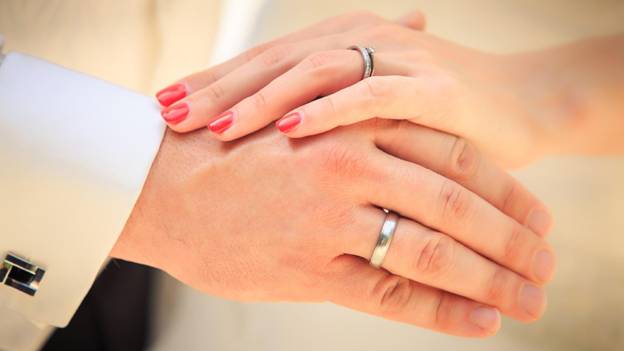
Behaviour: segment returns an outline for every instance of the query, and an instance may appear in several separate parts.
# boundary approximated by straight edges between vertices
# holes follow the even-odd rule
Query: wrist
[[[509,84],[522,108],[525,112],[525,121],[534,143],[534,149],[538,157],[561,153],[565,153],[570,146],[568,144],[571,138],[570,134],[581,117],[584,103],[583,95],[564,81],[565,77],[560,74],[561,68],[558,63],[548,51],[533,52],[508,55],[506,69],[509,73]]]
[[[154,167],[161,152],[159,152],[149,172],[140,194],[125,225],[109,255],[111,257],[151,266],[156,266],[153,257],[154,248],[150,247],[150,243],[145,234],[150,233],[156,233],[154,219],[150,214],[150,210],[148,206],[146,198],[153,192],[152,178],[154,177]]]
[[[624,76],[615,69],[617,62],[624,62],[624,50],[611,41],[623,41],[623,38],[607,38],[593,39],[542,51],[511,55],[513,79],[520,100],[526,105],[540,150],[544,154],[578,154],[607,153],[624,149],[619,137],[624,129],[624,120],[620,117],[624,109]]]
[[[180,230],[179,224],[184,223],[177,218],[181,212],[183,187],[190,181],[199,168],[203,176],[213,168],[215,158],[219,145],[212,139],[199,132],[184,135],[180,135],[167,129],[157,155],[151,167],[140,195],[116,243],[111,251],[110,256],[163,269],[161,262],[166,262],[168,256],[173,254],[171,238],[176,236],[175,232]]]

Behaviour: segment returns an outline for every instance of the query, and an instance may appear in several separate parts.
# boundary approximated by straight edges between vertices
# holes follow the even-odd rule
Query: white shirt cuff
[[[88,291],[130,214],[161,142],[165,127],[159,115],[159,108],[152,99],[91,77],[24,55],[12,53],[6,56],[0,67],[0,221],[0,260],[8,252],[13,252],[41,266],[46,272],[35,296],[30,296],[6,285],[0,285],[0,305],[18,311],[33,321],[59,326],[66,325]]]

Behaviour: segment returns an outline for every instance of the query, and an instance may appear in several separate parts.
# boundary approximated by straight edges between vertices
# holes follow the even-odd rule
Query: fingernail
[[[537,318],[541,315],[544,309],[545,303],[545,294],[543,290],[533,285],[529,284],[525,284],[522,289],[520,293],[519,300],[519,305],[530,315]]]
[[[539,234],[543,235],[547,234],[550,228],[552,221],[551,215],[547,212],[541,209],[535,209],[531,211],[528,217],[527,224],[530,229]]]
[[[538,252],[535,256],[533,264],[533,270],[534,274],[541,282],[545,282],[551,279],[554,272],[555,264],[555,260],[554,256],[551,251],[544,249]]]
[[[480,307],[475,309],[470,313],[469,317],[472,323],[483,329],[488,330],[494,330],[499,328],[501,318],[500,313],[497,309],[489,307]]]
[[[166,122],[170,124],[177,124],[183,121],[187,117],[189,110],[187,103],[181,103],[173,106],[168,107],[161,111],[161,115]]]
[[[281,119],[276,122],[276,126],[281,132],[286,133],[293,130],[295,127],[301,123],[302,119],[301,113],[297,112],[295,112],[285,116]]]
[[[220,116],[208,126],[211,131],[215,133],[220,134],[230,128],[233,123],[234,119],[234,113],[231,111],[229,111],[224,113]]]
[[[155,95],[160,104],[167,107],[185,97],[187,93],[185,85],[181,84],[174,84],[160,91]]]

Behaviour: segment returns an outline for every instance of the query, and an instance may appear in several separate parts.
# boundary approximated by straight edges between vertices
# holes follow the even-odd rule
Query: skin
[[[480,155],[477,149],[463,139],[408,123],[375,119],[305,139],[291,140],[269,128],[237,142],[225,144],[208,137],[206,130],[183,135],[168,131],[134,210],[111,256],[160,268],[185,283],[209,294],[246,301],[329,301],[367,313],[455,335],[481,337],[493,335],[500,327],[499,311],[520,321],[534,321],[542,315],[546,302],[542,285],[551,279],[554,268],[552,249],[543,238],[549,228],[536,232],[524,225],[533,212],[545,212],[544,206],[509,175]],[[367,262],[376,241],[384,215],[380,208],[390,208],[402,216],[382,269],[374,269]]]
[[[329,301],[375,315],[455,335],[481,337],[493,335],[501,325],[499,311],[521,321],[535,321],[545,310],[545,296],[541,286],[553,278],[554,254],[544,239],[552,224],[551,216],[543,205],[500,168],[482,156],[468,140],[409,123],[374,119],[304,140],[288,140],[265,129],[240,142],[221,144],[205,137],[206,131],[183,136],[168,132],[141,197],[112,255],[163,269],[184,282],[208,293],[240,300]],[[209,70],[188,77],[157,94],[164,106],[163,116],[177,132],[190,132],[215,121],[217,115],[251,99],[258,115],[240,114],[232,128],[217,137],[229,141],[247,135],[266,125],[280,100],[264,101],[262,92],[268,84],[301,64],[312,52],[328,50],[345,38],[339,49],[361,41],[360,31],[381,40],[392,29],[401,28],[411,35],[424,28],[424,15],[415,11],[392,23],[369,13],[354,13],[334,18],[255,48]],[[323,57],[306,59],[313,89],[287,87],[287,93],[300,91],[307,96],[299,105],[336,91],[349,80],[326,67]],[[384,215],[380,208],[389,208],[401,214],[400,223],[381,270],[367,265]],[[333,75],[338,85],[328,89],[319,87],[316,75]],[[293,104],[292,95],[285,94],[284,103]],[[185,218],[184,227],[178,227],[179,218]]]
[[[307,38],[296,37],[297,41],[277,41],[254,49],[231,61],[180,80],[190,88],[186,97],[172,105],[185,104],[189,107],[188,116],[180,123],[170,126],[176,131],[185,132],[213,124],[225,115],[234,119],[228,129],[212,128],[217,139],[225,141],[234,140],[257,130],[276,120],[278,125],[293,117],[300,122],[284,132],[290,137],[298,138],[316,134],[371,118],[401,119],[463,137],[475,144],[483,153],[505,168],[520,167],[547,155],[567,153],[603,154],[624,152],[624,139],[620,137],[624,129],[624,71],[620,69],[624,56],[624,35],[596,38],[534,52],[500,55],[482,52],[455,44],[426,33],[388,22]],[[375,72],[373,77],[361,81],[363,59],[358,52],[344,49],[355,43],[375,47]]]

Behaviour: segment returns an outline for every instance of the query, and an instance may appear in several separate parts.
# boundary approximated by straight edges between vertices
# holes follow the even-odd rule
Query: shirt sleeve
[[[44,271],[35,294],[31,295],[7,284],[7,277],[0,277],[0,307],[14,310],[34,322],[62,327],[66,325],[88,291],[118,237],[135,203],[163,137],[165,126],[160,117],[158,107],[152,99],[105,82],[25,55],[10,53],[0,64],[0,265],[10,252]],[[5,273],[11,262],[4,261]]]

